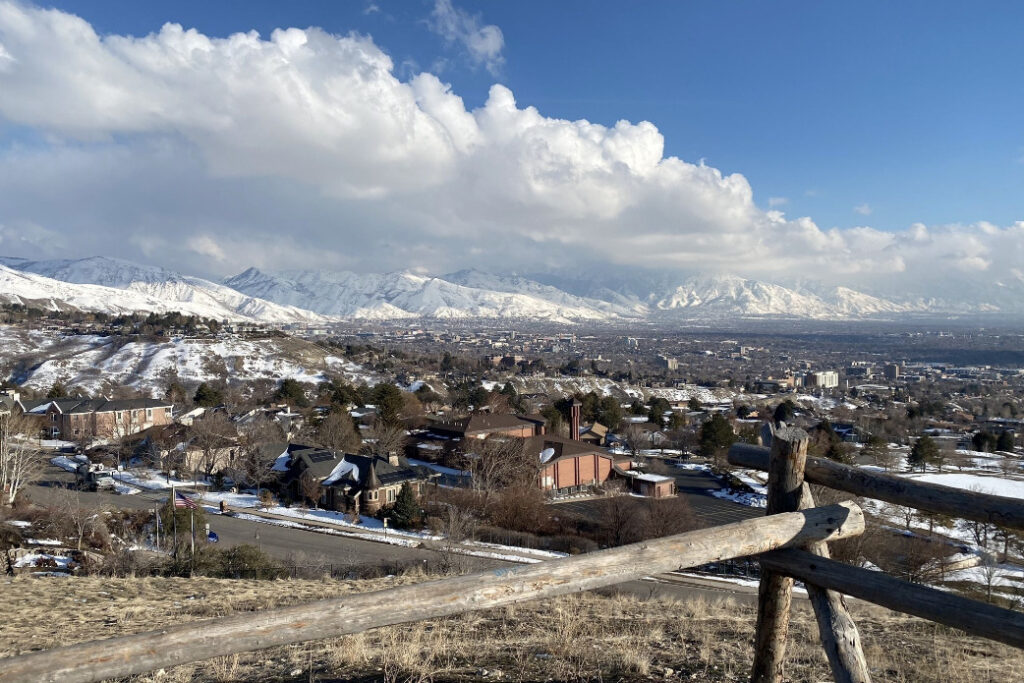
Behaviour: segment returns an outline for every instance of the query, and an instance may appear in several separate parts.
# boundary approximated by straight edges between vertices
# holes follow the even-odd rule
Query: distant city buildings
[[[804,382],[805,386],[812,388],[830,389],[839,387],[839,375],[837,371],[830,370],[828,371],[822,371],[812,372],[805,375]]]

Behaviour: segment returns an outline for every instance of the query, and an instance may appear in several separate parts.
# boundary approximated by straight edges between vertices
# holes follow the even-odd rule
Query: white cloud
[[[787,197],[769,197],[768,202],[768,206],[771,208],[775,208],[787,205],[789,201]]]
[[[618,265],[729,272],[772,279],[797,275],[871,289],[928,294],[1007,279],[1024,259],[1024,225],[919,225],[894,234],[865,227],[823,230],[809,217],[788,218],[779,210],[760,210],[746,177],[666,155],[663,136],[653,123],[620,121],[611,126],[552,118],[516,101],[511,89],[495,84],[483,106],[470,110],[453,90],[431,73],[400,80],[390,57],[364,35],[333,36],[317,29],[274,31],[266,40],[251,32],[217,39],[170,24],[145,37],[99,36],[86,21],[57,10],[41,10],[0,0],[0,42],[11,66],[0,70],[0,118],[34,130],[52,143],[25,147],[9,144],[0,154],[0,214],[7,225],[44,225],[71,254],[105,253],[130,258],[144,256],[183,271],[222,276],[248,267],[386,269],[423,266],[437,273],[469,266],[521,270]]]
[[[852,208],[854,212],[861,215],[866,216],[870,215],[872,212],[872,207],[866,203],[863,203]]]
[[[495,25],[482,25],[480,16],[471,14],[454,6],[451,0],[436,0],[429,24],[433,31],[444,38],[446,42],[458,45],[465,49],[474,64],[484,66],[493,75],[497,76],[504,61],[502,53],[504,46],[504,39],[501,29]]]
[[[186,243],[188,249],[198,255],[213,259],[218,262],[222,262],[226,260],[226,255],[224,251],[216,241],[208,235],[198,235],[189,238]]]

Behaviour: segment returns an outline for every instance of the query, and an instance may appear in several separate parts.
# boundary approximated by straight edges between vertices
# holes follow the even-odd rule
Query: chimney
[[[388,452],[388,459],[389,465],[396,467],[400,467],[399,459],[399,455],[395,452]]]
[[[580,438],[580,416],[582,403],[578,400],[574,399],[571,404],[570,411],[570,439],[578,441]]]

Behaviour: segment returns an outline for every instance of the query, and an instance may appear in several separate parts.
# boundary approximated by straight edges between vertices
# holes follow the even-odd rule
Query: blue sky
[[[545,115],[611,124],[620,119],[653,121],[666,137],[666,153],[745,175],[754,187],[757,203],[766,207],[770,198],[784,198],[786,213],[812,216],[822,227],[864,225],[895,231],[918,221],[930,224],[986,220],[1003,225],[1021,218],[1024,181],[1024,87],[1019,80],[1024,64],[1024,4],[1013,2],[972,3],[950,2],[616,2],[585,0],[550,2],[461,2],[460,6],[502,29],[505,63],[496,77],[483,68],[475,68],[427,27],[431,2],[273,2],[248,0],[240,2],[57,2],[53,5],[85,17],[101,32],[145,35],[169,20],[217,36],[253,29],[267,36],[274,28],[318,26],[339,34],[355,31],[368,34],[391,54],[401,75],[445,64],[439,73],[471,107],[481,106],[493,81],[509,85],[520,104],[537,106]],[[870,206],[870,219],[854,209]]]
[[[871,2],[475,2],[468,0],[321,2],[56,2],[52,12],[18,0],[0,0],[0,184],[0,252],[56,256],[104,253],[215,277],[255,265],[266,268],[411,269],[435,274],[470,266],[528,271],[634,267],[682,273],[725,272],[779,281],[799,275],[882,294],[895,291],[926,297],[986,286],[1024,292],[1024,252],[1022,83],[1024,6],[1019,3]]]

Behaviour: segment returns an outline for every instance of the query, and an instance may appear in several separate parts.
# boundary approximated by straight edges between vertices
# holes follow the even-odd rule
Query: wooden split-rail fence
[[[768,514],[764,517],[542,563],[500,569],[288,607],[189,623],[141,634],[84,643],[0,660],[0,682],[27,681],[87,682],[125,676],[220,656],[361,632],[371,629],[596,589],[656,574],[736,558],[756,556],[762,566],[752,681],[777,683],[782,680],[793,580],[805,583],[836,683],[871,681],[857,629],[842,595],[849,595],[1024,649],[1024,615],[831,560],[826,543],[863,534],[865,522],[861,509],[852,501],[815,508],[807,482],[905,506],[1024,530],[1024,502],[903,479],[807,457],[807,434],[787,427],[775,433],[771,448],[734,446],[728,455],[732,464],[768,471]]]

